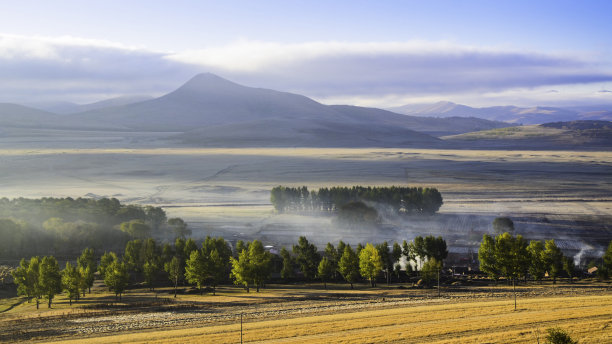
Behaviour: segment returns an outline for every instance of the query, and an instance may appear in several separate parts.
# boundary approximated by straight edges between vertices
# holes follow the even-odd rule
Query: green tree
[[[488,234],[484,234],[481,243],[478,253],[479,262],[480,266],[480,270],[484,272],[491,278],[492,277],[496,282],[500,275],[500,271],[499,266],[497,262],[496,254],[495,239]]]
[[[108,287],[114,291],[115,297],[121,300],[122,294],[128,286],[129,280],[129,274],[127,266],[124,262],[120,262],[115,260],[105,269],[104,282]]]
[[[106,271],[107,267],[118,260],[117,256],[114,252],[110,251],[112,252],[106,252],[102,255],[98,269],[99,271],[101,276],[103,277],[106,275]]]
[[[324,284],[324,288],[327,289],[326,284],[326,283],[334,273],[334,268],[330,261],[327,257],[323,257],[320,262],[318,266],[318,276]]]
[[[143,242],[140,240],[134,240],[127,242],[124,253],[123,260],[126,264],[128,270],[137,272],[141,272],[144,264],[144,257],[142,256],[143,246]]]
[[[81,278],[78,269],[74,267],[67,261],[65,268],[61,273],[61,282],[63,290],[65,290],[68,296],[69,300],[69,304],[72,305],[72,299],[78,300],[80,294]]]
[[[380,273],[383,267],[383,263],[380,255],[377,249],[371,244],[367,243],[365,247],[361,251],[359,254],[359,268],[361,276],[368,279],[372,287],[376,287],[376,278]]]
[[[559,275],[563,268],[563,254],[561,250],[557,246],[553,238],[550,240],[545,241],[545,246],[544,255],[549,274],[549,276],[553,278],[553,284],[556,284],[556,279]]]
[[[428,284],[433,280],[437,279],[438,283],[438,293],[440,293],[440,287],[439,280],[440,272],[443,267],[443,263],[435,258],[431,258],[424,263],[422,269],[422,277],[424,281]]]
[[[281,271],[281,277],[286,280],[287,280],[291,279],[295,277],[294,269],[295,263],[294,265],[294,260],[290,253],[287,249],[283,247],[280,252],[280,256],[282,257],[283,263]]]
[[[81,289],[83,292],[83,297],[85,294],[85,290],[88,289],[91,294],[91,287],[93,286],[94,278],[94,274],[97,269],[96,262],[94,256],[94,250],[90,248],[87,248],[82,251],[81,256],[77,258],[77,268],[79,273],[81,277]]]
[[[428,259],[433,258],[442,263],[446,258],[448,254],[447,245],[445,240],[441,236],[435,237],[430,235],[425,237],[423,242],[424,250],[424,257]]]
[[[29,262],[24,259],[21,259],[19,267],[12,272],[14,282],[17,286],[18,295],[25,295],[29,303],[32,298],[36,299],[37,310],[39,307],[39,301],[41,297],[39,283],[39,275],[40,257],[31,257]]]
[[[393,270],[395,274],[398,281],[400,277],[401,267],[400,261],[402,256],[402,248],[399,243],[395,242],[394,242],[392,251],[391,255],[393,263]]]
[[[612,272],[612,242],[611,240],[607,248],[607,249],[602,258],[603,262],[603,269],[607,272]]]
[[[393,269],[394,261],[390,251],[388,243],[386,241],[381,244],[375,245],[381,259],[382,265],[382,269],[385,275],[385,279],[388,286],[390,282],[390,275]]]
[[[339,269],[340,273],[347,282],[350,283],[351,289],[353,289],[353,285],[357,280],[359,276],[360,271],[359,258],[349,245],[346,245],[343,253],[340,260],[339,265]]]
[[[152,259],[146,261],[143,267],[143,272],[145,283],[149,286],[150,290],[154,290],[154,281],[155,281],[160,270],[160,266],[158,260]]]
[[[578,342],[573,340],[567,332],[559,328],[551,328],[546,330],[548,333],[546,337],[547,343],[548,344],[577,344]]]
[[[185,271],[185,277],[188,283],[196,284],[198,288],[201,296],[202,294],[202,287],[206,280],[208,271],[206,266],[207,262],[205,258],[199,250],[194,250],[196,251],[191,252],[190,257],[186,262]]]
[[[339,260],[342,254],[338,252],[338,251],[334,246],[334,245],[328,242],[325,249],[325,255],[327,258],[333,269],[331,278],[335,280],[337,275],[338,265]]]
[[[213,296],[216,295],[216,288],[218,284],[222,281],[227,278],[227,268],[229,260],[229,256],[219,253],[219,250],[215,248],[210,253],[206,264],[207,274],[211,282],[211,285],[213,289]]]
[[[192,233],[190,229],[188,229],[188,226],[186,222],[180,218],[170,218],[172,219],[168,219],[167,223],[171,226],[174,234],[176,238],[181,238],[185,239],[187,237]]]
[[[520,234],[514,237],[507,232],[497,236],[495,244],[495,254],[496,262],[498,265],[500,273],[508,279],[512,281],[515,303],[515,311],[516,309],[516,281],[519,277],[524,276],[529,265],[529,257],[527,251],[527,243]]]
[[[250,284],[254,284],[258,292],[264,281],[269,277],[271,266],[271,257],[270,253],[265,251],[262,244],[259,240],[255,240],[245,246],[248,248],[241,250],[237,259],[233,257],[230,258],[232,267],[231,275],[235,284],[244,286],[248,293],[250,290]]]
[[[168,274],[169,279],[173,282],[174,286],[174,296],[176,299],[177,293],[177,289],[179,280],[183,270],[181,264],[180,259],[176,256],[169,262],[165,263],[164,269]]]
[[[565,257],[564,255],[563,260],[563,269],[567,275],[569,279],[569,282],[572,283],[573,278],[575,271],[575,266],[574,261],[572,257]]]
[[[150,236],[151,228],[150,226],[146,224],[143,220],[139,219],[134,219],[120,224],[120,230],[130,235],[131,237],[136,238],[144,239]]]
[[[166,214],[164,210],[159,207],[147,206],[144,208],[145,214],[145,220],[154,231],[158,231],[160,227],[166,220]]]
[[[316,277],[318,265],[321,258],[317,251],[317,249],[315,245],[308,242],[308,241],[304,236],[300,236],[298,241],[298,245],[293,245],[293,252],[296,256],[296,262],[302,272],[304,276],[307,280],[311,280]]]
[[[512,220],[508,217],[498,217],[494,219],[493,224],[493,228],[496,234],[501,234],[505,232],[510,232],[510,233],[514,232],[514,224]]]
[[[47,256],[42,259],[40,264],[39,271],[39,286],[41,291],[41,295],[43,295],[47,298],[48,302],[48,308],[51,308],[52,301],[55,295],[61,292],[62,288],[61,281],[61,275],[58,263],[56,259],[52,256]]]
[[[540,241],[536,241],[532,240],[527,247],[527,251],[529,256],[529,260],[530,262],[528,270],[532,277],[537,281],[541,281],[545,274],[547,270],[546,260],[544,254],[544,244]]]

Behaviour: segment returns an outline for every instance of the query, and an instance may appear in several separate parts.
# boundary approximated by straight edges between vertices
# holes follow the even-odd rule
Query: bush
[[[571,338],[567,332],[559,328],[551,328],[547,330],[548,334],[546,337],[547,342],[545,343],[554,344],[577,344],[578,342],[571,339]]]

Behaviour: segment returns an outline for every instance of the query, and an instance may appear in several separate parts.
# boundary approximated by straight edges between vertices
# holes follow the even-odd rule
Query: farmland
[[[462,343],[533,343],[539,334],[541,341],[548,327],[561,327],[582,343],[608,342],[612,337],[612,296],[609,283],[593,282],[561,283],[553,287],[551,283],[521,285],[518,289],[518,309],[514,312],[510,287],[478,284],[471,286],[445,286],[439,299],[435,290],[389,287],[367,288],[362,284],[352,291],[344,284],[333,284],[327,291],[317,284],[301,286],[285,285],[271,285],[260,293],[245,293],[242,289],[228,286],[220,288],[217,296],[182,294],[174,301],[163,288],[155,294],[139,289],[128,292],[122,302],[113,303],[111,295],[99,285],[82,303],[70,307],[63,297],[58,300],[54,309],[35,312],[33,304],[23,304],[3,313],[0,336],[4,339],[43,342],[54,340],[69,343],[106,343],[111,342],[146,343],[235,343],[240,341],[240,314],[243,314],[243,339],[245,343],[324,343],[328,342],[363,343],[395,342]],[[100,303],[107,307],[91,307]]]

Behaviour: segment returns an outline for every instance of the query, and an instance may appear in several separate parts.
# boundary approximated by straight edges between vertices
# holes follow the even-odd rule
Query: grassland
[[[549,283],[518,286],[518,310],[513,310],[511,287],[504,285],[493,286],[474,280],[470,286],[445,286],[439,299],[436,290],[389,287],[370,288],[359,284],[351,291],[346,284],[332,284],[326,291],[320,284],[302,285],[271,285],[260,293],[245,293],[240,287],[222,286],[216,295],[180,294],[176,300],[172,298],[170,288],[160,288],[156,294],[144,289],[129,290],[121,302],[114,302],[113,297],[100,283],[95,286],[92,294],[71,307],[63,295],[58,297],[53,308],[36,310],[33,304],[21,303],[7,310],[7,305],[19,302],[18,298],[3,299],[0,308],[0,341],[54,342],[67,343],[237,343],[240,338],[240,314],[243,314],[243,339],[245,343],[424,343],[535,343],[538,333],[541,339],[548,327],[562,327],[582,343],[607,343],[612,339],[612,293],[609,283],[583,281],[571,284],[559,283],[554,287]]]

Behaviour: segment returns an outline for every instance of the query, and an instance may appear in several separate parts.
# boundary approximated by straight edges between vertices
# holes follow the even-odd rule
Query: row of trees
[[[78,300],[82,291],[83,295],[93,284],[96,267],[93,254],[93,250],[87,248],[77,260],[77,266],[72,266],[68,261],[64,270],[60,271],[59,265],[57,261],[53,256],[37,257],[32,257],[29,261],[22,259],[18,268],[13,273],[14,280],[18,287],[18,294],[27,296],[28,302],[33,299],[35,300],[37,309],[39,308],[40,300],[44,298],[48,299],[48,306],[50,309],[54,296],[65,290],[70,300],[71,305],[73,299]]]
[[[386,211],[393,214],[406,213],[433,214],[439,210],[443,202],[440,192],[436,188],[404,187],[393,186],[389,187],[365,187],[361,186],[321,188],[317,190],[309,191],[307,187],[294,187],[276,186],[271,191],[271,201],[278,212],[312,212],[316,213],[337,211],[341,206],[350,202],[364,201],[378,204],[384,207]]]
[[[361,278],[367,279],[374,287],[379,276],[384,273],[387,283],[394,272],[399,276],[402,258],[408,271],[421,268],[426,275],[428,262],[441,262],[447,257],[446,242],[440,237],[416,237],[412,242],[395,243],[391,246],[386,243],[375,245],[369,243],[364,246],[360,244],[354,249],[340,241],[337,248],[329,242],[322,255],[305,237],[300,237],[298,243],[292,247],[292,253],[283,248],[279,258],[267,251],[259,240],[248,242],[237,241],[234,253],[223,238],[206,237],[200,248],[193,239],[177,238],[173,244],[159,244],[153,239],[128,241],[121,259],[115,252],[107,252],[102,255],[98,266],[91,248],[83,250],[74,267],[69,261],[61,272],[55,257],[32,257],[29,261],[22,259],[20,266],[12,273],[18,288],[18,293],[36,301],[37,307],[41,298],[46,298],[50,307],[54,296],[63,290],[71,301],[78,301],[93,284],[94,274],[98,270],[106,286],[120,299],[124,291],[135,276],[141,276],[141,280],[152,290],[161,279],[170,280],[174,287],[175,298],[179,283],[196,284],[201,294],[205,286],[211,287],[214,295],[217,284],[231,280],[249,291],[253,286],[259,291],[274,270],[274,261],[282,261],[281,278],[292,279],[299,273],[308,281],[319,279],[324,283],[341,278],[352,285]],[[436,263],[434,268],[439,270],[442,264]]]

